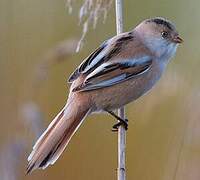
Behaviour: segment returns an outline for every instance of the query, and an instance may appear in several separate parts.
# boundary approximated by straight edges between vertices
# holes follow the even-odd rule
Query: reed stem
[[[121,125],[118,130],[118,161],[117,178],[119,180],[126,180],[126,176],[125,161],[125,157],[126,139],[126,131],[123,125]],[[116,16],[116,28],[117,34],[119,34],[123,32],[123,0],[115,0]],[[125,119],[125,108],[123,107],[119,109],[118,110],[118,114],[121,118]]]

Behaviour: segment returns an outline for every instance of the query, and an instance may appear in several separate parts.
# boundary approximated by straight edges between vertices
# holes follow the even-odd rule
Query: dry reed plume
[[[113,0],[83,0],[79,12],[79,26],[80,24],[83,28],[82,31],[82,35],[78,43],[76,51],[77,52],[80,50],[84,43],[83,44],[86,35],[88,31],[90,26],[94,29],[95,29],[98,21],[100,17],[103,17],[103,23],[104,23],[107,17],[107,15],[111,7]],[[69,13],[72,13],[74,1],[72,3],[72,0],[67,0],[67,3],[66,3]]]

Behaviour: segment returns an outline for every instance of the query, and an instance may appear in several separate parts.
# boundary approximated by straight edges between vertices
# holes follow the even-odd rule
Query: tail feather
[[[60,156],[66,147],[69,142],[71,138],[82,123],[85,116],[88,114],[89,110],[88,106],[80,106],[73,101],[70,103],[68,103],[54,119],[50,124],[46,130],[37,141],[33,148],[33,149],[31,153],[28,158],[29,163],[27,169],[27,173],[31,173],[34,169],[39,168],[45,169],[48,165],[52,164],[56,163],[55,162]]]

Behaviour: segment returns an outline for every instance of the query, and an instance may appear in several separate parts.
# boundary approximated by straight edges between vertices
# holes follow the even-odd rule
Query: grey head
[[[179,36],[178,32],[174,24],[168,20],[165,19],[161,17],[157,17],[155,18],[147,19],[140,23],[135,29],[141,40],[152,52],[154,54],[159,58],[165,59],[169,59],[175,54],[178,44],[182,43],[183,41]]]

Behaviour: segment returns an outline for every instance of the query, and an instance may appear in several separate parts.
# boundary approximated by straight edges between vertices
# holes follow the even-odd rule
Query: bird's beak
[[[177,44],[183,43],[183,39],[178,36],[175,36],[172,41],[175,43],[179,43]]]

